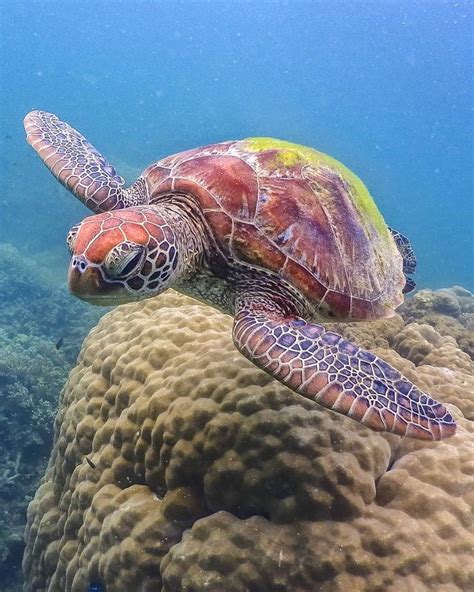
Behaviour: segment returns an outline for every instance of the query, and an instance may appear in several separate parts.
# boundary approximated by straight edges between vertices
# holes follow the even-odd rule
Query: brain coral
[[[474,589],[474,545],[473,510],[474,503],[473,424],[462,416],[472,382],[459,364],[450,369],[412,363],[387,346],[377,350],[422,387],[451,406],[460,426],[455,438],[436,443],[425,443],[377,433],[295,395],[244,359],[232,346],[230,317],[170,291],[154,300],[123,306],[106,315],[86,339],[77,364],[66,385],[56,423],[56,441],[47,472],[28,512],[27,547],[24,560],[25,592],[86,592],[91,583],[101,584],[105,592],[333,592],[464,591]],[[400,327],[400,319],[386,325],[385,337],[377,345],[388,343]],[[361,326],[363,339],[370,339],[370,332]],[[415,331],[405,339],[417,340]]]

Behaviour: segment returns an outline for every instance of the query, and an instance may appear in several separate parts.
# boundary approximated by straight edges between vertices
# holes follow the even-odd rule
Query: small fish
[[[55,349],[58,350],[61,348],[64,342],[64,338],[62,337],[60,337],[56,343],[55,345]]]
[[[97,468],[96,467],[96,464],[87,457],[85,457],[86,460],[89,466],[93,469]]]
[[[105,588],[100,583],[96,582],[91,582],[89,585],[87,592],[105,592]]]

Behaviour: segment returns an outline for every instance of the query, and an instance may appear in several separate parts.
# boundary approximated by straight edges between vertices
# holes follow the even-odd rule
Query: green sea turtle
[[[414,271],[415,259],[408,240],[388,228],[363,183],[337,160],[309,148],[265,137],[219,143],[170,156],[150,165],[128,189],[114,168],[82,135],[52,114],[33,110],[25,119],[26,138],[58,180],[95,213],[71,229],[66,240],[72,256],[69,272],[69,286],[73,294],[95,304],[116,304],[154,296],[171,286],[234,316],[233,342],[242,354],[295,392],[373,428],[421,439],[441,439],[455,434],[456,424],[445,407],[425,394],[389,364],[314,322],[323,319],[367,320],[391,316],[413,283],[403,275]]]

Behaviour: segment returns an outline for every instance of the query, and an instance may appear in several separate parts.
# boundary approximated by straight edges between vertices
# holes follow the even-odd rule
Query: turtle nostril
[[[85,259],[81,257],[74,257],[72,260],[72,267],[75,269],[79,270],[81,273],[85,271],[87,267],[87,263]]]

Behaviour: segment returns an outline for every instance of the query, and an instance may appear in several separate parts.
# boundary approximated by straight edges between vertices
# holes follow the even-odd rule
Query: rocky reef
[[[247,361],[234,348],[231,337],[231,318],[171,291],[158,298],[121,307],[107,314],[89,334],[63,392],[55,426],[55,444],[43,481],[29,507],[24,564],[25,592],[83,592],[96,586],[108,592],[224,592],[316,592],[397,592],[401,590],[460,592],[474,588],[473,545],[474,470],[472,457],[474,383],[472,362],[462,341],[426,320],[445,313],[409,303],[403,312],[408,322],[400,316],[368,324],[338,325],[338,330],[378,353],[430,394],[447,404],[460,425],[456,435],[446,441],[427,443],[374,432],[294,394]]]
[[[53,428],[60,392],[79,351],[79,345],[87,331],[99,318],[98,311],[82,305],[69,297],[65,289],[58,289],[45,264],[24,256],[12,245],[0,243],[0,377],[0,517],[0,571],[2,575],[2,590],[20,590],[19,578],[24,545],[23,538],[26,508],[32,497],[47,463],[53,440]]]

